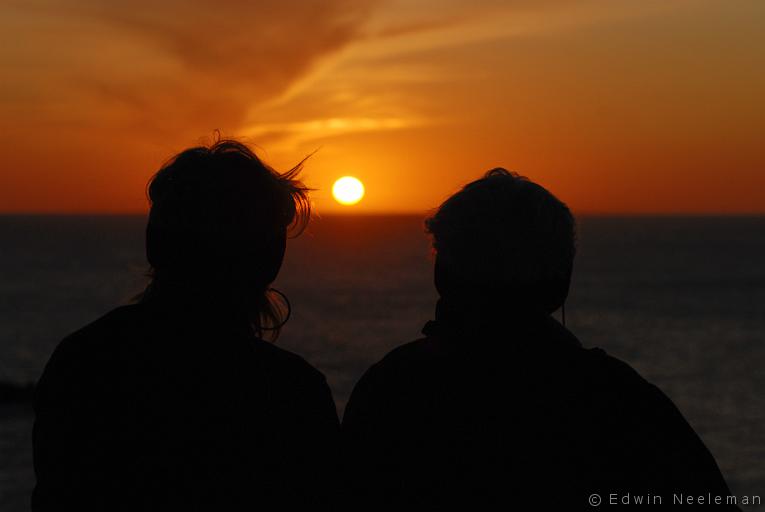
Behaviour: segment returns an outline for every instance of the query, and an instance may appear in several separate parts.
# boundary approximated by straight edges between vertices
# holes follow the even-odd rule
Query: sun
[[[350,176],[345,176],[336,180],[332,188],[332,194],[337,202],[344,205],[352,205],[358,203],[363,197],[365,193],[365,189],[363,183],[357,178]]]

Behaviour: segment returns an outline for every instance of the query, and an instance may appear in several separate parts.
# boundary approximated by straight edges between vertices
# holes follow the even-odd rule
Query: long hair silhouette
[[[289,302],[283,294],[269,287],[281,267],[287,237],[301,234],[310,219],[311,211],[307,188],[298,178],[305,159],[282,175],[263,162],[249,147],[239,141],[224,139],[210,145],[190,148],[170,159],[150,180],[147,191],[151,207],[146,230],[146,251],[150,266],[150,282],[138,299],[145,302],[158,299],[181,300],[191,297],[236,310],[247,316],[257,336],[276,338],[289,315]]]
[[[64,338],[52,354],[35,389],[34,465],[37,482],[31,500],[32,510],[329,510],[337,479],[338,415],[324,375],[298,355],[271,344],[289,317],[289,300],[271,287],[283,262],[288,236],[300,234],[310,217],[308,190],[298,178],[303,161],[282,175],[264,163],[245,144],[232,140],[218,140],[208,146],[193,147],[170,159],[152,178],[147,189],[151,207],[145,232],[151,282],[133,304],[121,305]]]

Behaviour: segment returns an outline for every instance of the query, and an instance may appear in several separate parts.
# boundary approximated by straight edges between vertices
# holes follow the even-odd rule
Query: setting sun
[[[363,183],[355,177],[350,176],[346,176],[338,179],[334,184],[332,190],[333,196],[338,203],[345,205],[352,205],[357,203],[363,198],[365,191]]]

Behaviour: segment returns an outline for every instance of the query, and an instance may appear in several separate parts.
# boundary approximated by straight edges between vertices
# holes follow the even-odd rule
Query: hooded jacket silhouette
[[[343,421],[344,473],[349,487],[344,500],[349,510],[526,510],[530,509],[579,510],[633,499],[652,504],[672,505],[676,495],[719,497],[724,505],[730,492],[710,452],[669,398],[630,367],[599,348],[588,349],[550,314],[562,307],[568,293],[574,255],[574,220],[567,207],[541,186],[503,169],[494,169],[447,200],[426,223],[436,248],[435,284],[440,296],[434,319],[423,328],[425,337],[395,349],[363,375],[349,399]]]
[[[574,335],[553,318],[503,316],[466,334],[441,304],[435,320],[426,325],[423,338],[397,348],[368,370],[354,389],[343,418],[344,460],[349,485],[348,508],[371,510],[439,510],[455,506],[469,510],[489,510],[558,507],[562,510],[590,509],[589,496],[598,494],[606,507],[611,496],[660,496],[664,505],[671,504],[675,494],[728,497],[730,492],[710,452],[668,397],[629,366],[598,348],[585,349]]]

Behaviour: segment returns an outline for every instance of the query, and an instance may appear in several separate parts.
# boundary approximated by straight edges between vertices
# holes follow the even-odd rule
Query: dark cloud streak
[[[250,108],[277,96],[306,75],[322,59],[360,37],[360,28],[376,2],[372,0],[313,0],[294,2],[271,0],[249,2],[241,0],[222,2],[207,0],[192,2],[174,0],[159,2],[144,0],[111,3],[90,0],[37,2],[28,7],[35,10],[34,15],[55,19],[61,48],[52,50],[43,46],[31,50],[40,57],[51,52],[51,60],[62,54],[75,64],[65,83],[55,72],[47,81],[43,67],[36,83],[26,85],[37,91],[41,100],[27,106],[39,117],[48,115],[99,129],[141,127],[143,134],[173,136],[181,138],[196,137],[217,128],[235,130]],[[116,53],[94,62],[88,60],[88,48],[66,47],[70,38],[66,20],[71,20],[71,31],[79,30],[83,23],[100,28],[87,45],[103,45],[107,53],[120,39],[123,47],[137,49],[127,56]],[[70,110],[46,109],[46,104],[61,103],[61,97],[71,104]],[[9,90],[5,92],[18,99],[19,93]],[[34,47],[34,40],[30,40],[27,47]]]

